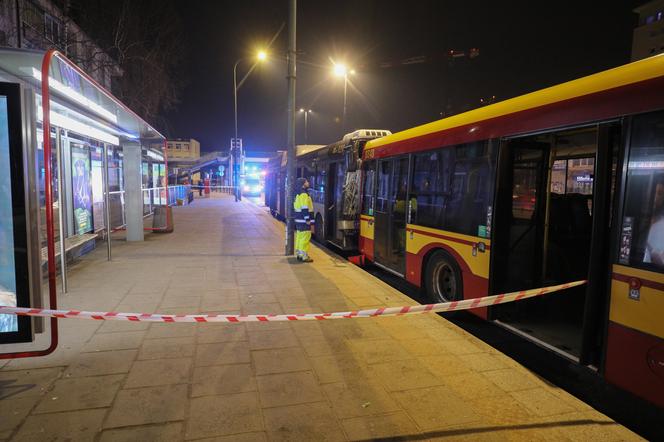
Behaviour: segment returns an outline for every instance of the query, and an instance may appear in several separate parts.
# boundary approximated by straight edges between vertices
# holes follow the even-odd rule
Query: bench
[[[94,233],[86,233],[84,234],[76,235],[65,239],[65,252],[68,252],[82,246],[87,243],[96,239],[98,235]],[[47,247],[43,247],[41,250],[41,261],[44,265],[48,260],[48,254]],[[61,250],[59,241],[55,241],[55,258],[59,258]]]

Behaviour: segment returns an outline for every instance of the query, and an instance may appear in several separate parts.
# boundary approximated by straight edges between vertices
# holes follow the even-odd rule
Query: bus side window
[[[451,195],[445,209],[445,229],[474,236],[487,237],[490,230],[488,215],[488,210],[493,194],[493,172],[495,168],[495,160],[496,156],[493,148],[493,144],[487,141],[457,145],[454,149],[455,156]]]
[[[362,210],[362,214],[370,216],[374,216],[374,179],[376,164],[374,159],[373,161],[365,162],[364,167],[363,197]]]
[[[633,119],[626,185],[625,201],[620,238],[618,258],[618,263],[664,272],[664,111],[637,116]]]
[[[414,160],[413,180],[411,184],[411,223],[428,227],[443,228],[446,197],[449,193],[449,187],[450,181],[449,174],[451,159],[451,149],[446,148],[433,152],[428,152],[415,155]]]

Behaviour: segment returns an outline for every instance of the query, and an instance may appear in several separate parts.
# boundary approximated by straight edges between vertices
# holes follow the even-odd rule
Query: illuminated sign
[[[19,84],[0,83],[0,305],[24,307],[30,306],[30,295],[28,250],[29,246],[28,238],[29,228],[26,206],[25,171],[23,167],[23,143],[21,125],[21,94]],[[0,343],[32,342],[32,330],[30,318],[11,315],[0,315]]]
[[[581,175],[575,177],[576,182],[581,183],[592,183],[593,181],[593,177],[589,175]]]
[[[664,161],[629,161],[629,169],[664,169]]]
[[[89,150],[81,145],[72,143],[71,151],[72,171],[72,191],[75,227],[75,232],[77,235],[92,231],[92,200],[91,177],[91,168]]]

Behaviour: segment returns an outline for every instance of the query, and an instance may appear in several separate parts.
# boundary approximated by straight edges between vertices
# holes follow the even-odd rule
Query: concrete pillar
[[[142,176],[141,165],[141,159],[142,149],[140,143],[129,141],[122,142],[123,156],[123,164],[125,209],[126,229],[126,235],[127,241],[144,241],[143,218]]]

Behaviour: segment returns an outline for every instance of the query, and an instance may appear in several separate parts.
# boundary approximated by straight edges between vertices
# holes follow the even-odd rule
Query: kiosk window
[[[619,263],[664,272],[664,111],[635,117],[633,121],[626,187],[625,206],[623,216],[618,259]]]

